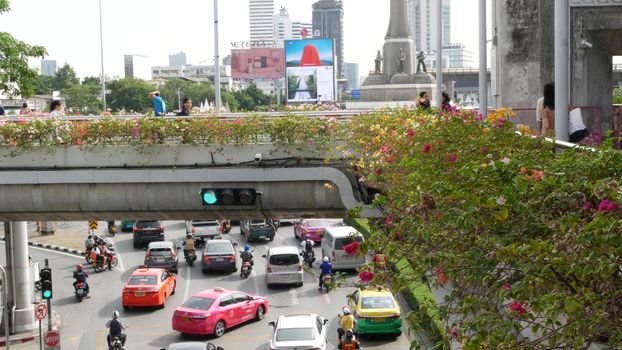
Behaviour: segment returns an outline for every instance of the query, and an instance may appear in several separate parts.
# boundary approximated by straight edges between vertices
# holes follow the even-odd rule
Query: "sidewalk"
[[[28,241],[38,243],[73,249],[80,251],[84,251],[84,242],[87,236],[88,231],[87,222],[55,222],[55,233],[52,235],[42,235],[36,231],[36,222],[28,222],[27,227],[28,237]],[[4,232],[3,229],[0,233],[0,237],[4,238]],[[98,230],[95,231],[101,231],[101,222]]]

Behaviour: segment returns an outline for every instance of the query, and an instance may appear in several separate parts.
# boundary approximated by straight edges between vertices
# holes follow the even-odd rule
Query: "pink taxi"
[[[207,335],[211,334],[217,337],[221,337],[228,328],[254,319],[258,321],[262,320],[268,311],[268,300],[260,296],[252,295],[243,292],[226,290],[222,288],[215,288],[202,291],[192,296],[182,305],[175,310],[172,320],[172,329],[182,333]]]
[[[324,234],[326,227],[342,225],[342,219],[303,219],[296,222],[294,226],[294,231],[295,237],[302,240],[308,235],[311,240],[315,242],[321,242],[323,234]]]

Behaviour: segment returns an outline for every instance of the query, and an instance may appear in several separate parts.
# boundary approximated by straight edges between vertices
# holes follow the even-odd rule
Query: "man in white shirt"
[[[569,141],[573,143],[578,143],[585,138],[590,134],[583,121],[580,107],[575,109],[571,110],[569,114]]]

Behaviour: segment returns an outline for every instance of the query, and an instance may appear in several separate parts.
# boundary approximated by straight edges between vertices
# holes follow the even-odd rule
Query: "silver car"
[[[163,268],[173,272],[177,273],[178,269],[178,258],[177,254],[180,248],[176,243],[168,241],[169,242],[153,242],[149,243],[146,254],[145,253],[144,263],[147,267],[154,268]]]
[[[329,320],[321,317],[315,314],[296,314],[292,315],[281,315],[276,322],[268,322],[274,328],[274,332],[270,342],[269,348],[275,350],[288,349],[314,349],[327,350],[327,333]]]
[[[218,221],[214,220],[185,220],[186,234],[192,234],[195,238],[200,240],[205,241],[209,239],[218,239],[222,238],[222,234],[219,229],[219,225]]]

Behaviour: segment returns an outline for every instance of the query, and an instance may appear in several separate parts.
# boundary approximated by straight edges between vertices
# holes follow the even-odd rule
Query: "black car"
[[[237,271],[236,259],[237,257],[234,247],[237,243],[232,242],[229,240],[222,240],[216,239],[207,241],[202,257],[202,270],[204,274],[209,270],[231,271],[233,272]]]
[[[167,348],[163,348],[160,350],[225,350],[221,347],[217,347],[213,344],[209,342],[183,342],[179,343],[170,344]]]
[[[161,221],[136,221],[133,227],[133,244],[134,248],[138,248],[141,246],[147,245],[148,243],[158,241],[164,241],[164,227]]]

